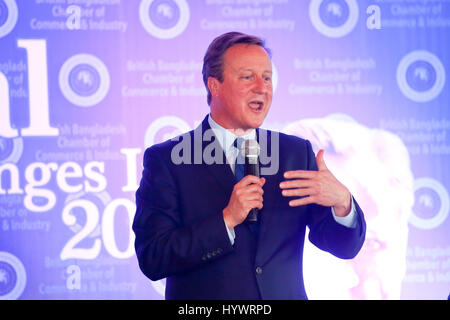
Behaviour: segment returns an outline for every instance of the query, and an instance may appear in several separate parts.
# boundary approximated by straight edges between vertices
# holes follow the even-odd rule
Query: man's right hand
[[[241,224],[245,220],[251,209],[256,208],[260,210],[263,208],[263,194],[264,192],[262,188],[265,183],[265,178],[261,178],[251,175],[247,175],[242,180],[235,184],[233,191],[228,204],[223,211],[224,220],[229,230],[233,229],[237,225]]]

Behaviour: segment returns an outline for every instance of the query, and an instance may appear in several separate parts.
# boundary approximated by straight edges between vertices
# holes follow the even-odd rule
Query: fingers
[[[297,199],[289,201],[289,206],[293,207],[302,206],[300,205],[305,205],[313,203],[315,203],[315,200],[313,196],[307,196],[309,197],[300,198],[302,199]]]
[[[239,188],[235,190],[235,193],[238,198],[242,203],[252,201],[257,201],[261,203],[262,204],[264,191],[261,186],[255,184],[251,184],[251,185]],[[257,207],[256,205],[253,207]]]
[[[290,170],[292,171],[287,171],[284,173],[284,177],[288,179],[309,179],[316,178],[318,173],[317,171],[303,170]],[[324,151],[322,148],[318,153],[316,157],[316,161],[318,169],[318,171],[323,171],[328,170],[324,160]]]
[[[283,190],[281,195],[290,197],[293,196],[309,196],[314,194],[315,192],[316,191],[312,188],[300,188],[302,189],[299,189]]]
[[[256,193],[262,195],[264,194],[264,191],[261,186],[252,184],[253,185],[251,185],[244,187],[241,188],[237,190],[238,195],[239,193],[243,194],[248,193]]]
[[[299,188],[303,188],[310,187],[314,185],[313,181],[309,180],[290,180],[288,181],[284,181],[280,183],[280,188],[282,189]]]
[[[317,165],[319,171],[326,170],[328,169],[326,165],[323,157],[324,153],[324,151],[322,148],[318,153],[316,157],[316,161]]]
[[[296,170],[292,171],[286,171],[284,174],[284,178],[291,179],[311,179],[317,177],[318,172],[317,171],[301,170]]]
[[[258,208],[260,211],[263,207],[263,203],[262,200],[260,201],[254,202],[252,205],[252,209],[254,208]]]
[[[236,184],[234,188],[234,192],[238,198],[240,202],[244,203],[244,202],[251,206],[250,208],[257,208],[262,207],[263,197],[264,191],[262,187],[265,183],[265,178],[259,178],[253,175],[249,175],[244,177],[240,182]]]
[[[265,184],[266,180],[264,177],[260,178],[253,175],[247,175],[235,185],[243,186],[242,187],[252,184],[256,184],[261,186],[261,187]]]
[[[317,177],[318,171],[296,170],[294,171],[289,171],[285,172],[284,177],[290,179],[301,179],[299,180],[287,180],[280,183],[280,188],[284,197],[302,197],[302,198],[289,201],[289,206],[294,207],[305,205],[312,203],[314,203],[315,199],[313,196],[316,192],[315,186],[316,186],[315,178]]]
[[[261,187],[266,183],[266,179],[257,177],[252,175],[248,175],[234,185],[233,191],[227,206],[223,209],[223,214],[227,227],[230,229],[243,222],[252,208],[257,208],[261,210],[263,207],[263,195],[264,191]]]
[[[245,176],[242,180],[235,184],[234,188],[236,191],[241,190],[243,190],[243,192],[251,192],[257,190],[261,191],[263,194],[263,190],[262,188],[265,183],[266,179],[264,178],[259,178],[255,176],[251,175],[247,175],[249,176]]]

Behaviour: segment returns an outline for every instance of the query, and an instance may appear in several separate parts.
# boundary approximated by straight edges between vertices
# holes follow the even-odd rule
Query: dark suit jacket
[[[348,228],[337,223],[332,216],[331,208],[313,204],[299,207],[288,207],[289,198],[282,197],[279,183],[284,180],[283,173],[289,170],[317,170],[314,154],[309,141],[294,136],[279,134],[279,169],[277,173],[265,176],[263,209],[259,213],[259,231],[256,235],[249,229],[247,221],[235,227],[235,243],[231,245],[221,211],[227,206],[235,183],[234,176],[228,164],[175,164],[174,155],[182,155],[187,162],[198,160],[198,150],[206,151],[211,141],[204,141],[194,146],[194,137],[210,128],[206,117],[198,128],[181,136],[178,141],[171,140],[152,146],[145,151],[143,176],[136,197],[137,211],[132,225],[136,236],[135,246],[140,268],[144,274],[152,280],[166,278],[166,299],[307,299],[302,277],[302,259],[306,225],[310,228],[309,238],[317,247],[343,259],[350,259],[356,255],[364,242],[365,232],[365,222],[361,210],[355,200],[358,222],[356,228]],[[257,135],[268,133],[268,147],[270,151],[272,140],[269,130],[257,129]],[[224,159],[223,151],[219,148],[214,155]],[[181,151],[179,142],[183,142],[186,148]]]

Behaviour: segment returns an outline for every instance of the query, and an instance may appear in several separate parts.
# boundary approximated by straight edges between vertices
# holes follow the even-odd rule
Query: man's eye
[[[267,81],[271,81],[272,80],[271,77],[265,77],[264,80]]]
[[[246,80],[249,80],[253,77],[251,76],[247,75],[249,76],[243,76],[242,78]]]

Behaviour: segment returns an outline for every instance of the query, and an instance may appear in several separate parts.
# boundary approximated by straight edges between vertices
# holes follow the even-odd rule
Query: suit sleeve
[[[365,237],[366,226],[363,213],[356,200],[353,198],[356,211],[356,228],[350,228],[342,225],[335,221],[332,215],[331,208],[315,204],[310,204],[308,210],[309,239],[315,246],[336,256],[343,259],[350,259],[355,257],[363,245]],[[306,141],[307,145],[308,163],[308,170],[318,170],[314,153],[311,146],[310,142]]]
[[[169,164],[160,157],[160,152],[151,147],[144,153],[144,168],[140,185],[136,193],[136,213],[133,224],[133,230],[136,236],[135,245],[136,253],[142,272],[149,278],[154,281],[193,269],[218,258],[233,250],[227,233],[222,214],[212,214],[205,218],[188,225],[184,225],[182,217],[183,212],[179,205],[179,192],[183,191],[178,189],[175,178],[169,169]]]

